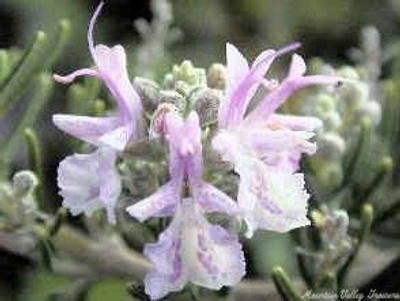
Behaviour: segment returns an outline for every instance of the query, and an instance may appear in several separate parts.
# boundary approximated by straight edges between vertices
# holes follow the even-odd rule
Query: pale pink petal
[[[148,197],[128,207],[126,210],[131,216],[139,220],[139,221],[143,221],[151,217],[160,217],[169,216],[173,215],[180,200],[180,183],[171,181],[166,184],[162,186],[154,193]]]
[[[231,69],[236,75],[227,88],[225,98],[221,103],[219,114],[219,127],[222,129],[240,123],[243,119],[250,101],[261,83],[269,85],[271,83],[263,77],[276,57],[280,56],[299,47],[299,43],[294,43],[282,48],[277,51],[270,49],[263,52],[257,57],[251,68],[245,75],[243,71],[240,72],[234,69],[234,67],[230,68],[228,64],[228,75]],[[232,48],[231,52],[227,52],[228,63],[230,57],[233,57],[232,61],[232,65],[237,61],[244,61],[237,53],[238,52],[236,48]],[[240,68],[243,70],[249,70],[242,67],[240,63],[238,63],[236,68]]]
[[[289,77],[285,79],[277,89],[270,92],[254,109],[246,118],[248,120],[258,120],[256,119],[266,120],[273,113],[289,98],[296,92],[300,89],[308,86],[315,85],[335,85],[341,80],[337,77],[318,75],[313,76],[295,77]]]
[[[282,152],[288,150],[292,152],[312,154],[315,153],[316,149],[315,143],[308,141],[315,135],[313,132],[285,130],[273,130],[256,128],[252,130],[244,127],[243,132],[241,132],[241,142],[246,145],[249,150],[261,157],[268,156],[268,153]]]
[[[299,77],[304,75],[306,71],[306,67],[307,68],[304,60],[300,55],[296,54],[295,54],[292,56],[292,60],[289,69],[288,77]]]
[[[232,46],[227,49],[228,78],[229,78],[224,99],[221,103],[219,111],[219,125],[221,129],[237,123],[242,120],[250,100],[253,97],[256,90],[260,84],[260,80],[268,69],[274,58],[275,50],[269,50],[263,53],[258,59],[257,64],[253,65],[250,70],[242,66],[246,61],[238,51],[237,49]]]
[[[111,48],[104,45],[97,45],[94,49],[94,53],[99,75],[100,75],[103,80],[116,100],[120,110],[121,117],[127,120],[127,122],[132,121],[135,130],[132,133],[136,133],[137,126],[136,123],[140,120],[140,116],[142,112],[142,107],[139,95],[137,94],[130,81],[126,66],[126,55],[122,46],[118,45]]]
[[[228,79],[227,84],[228,90],[238,86],[242,80],[246,77],[249,70],[249,65],[246,59],[234,45],[227,43],[226,46],[227,73]]]
[[[112,133],[120,127],[120,120],[116,117],[91,117],[59,114],[55,114],[53,117],[53,122],[58,128],[67,133],[84,141],[98,146],[102,146],[106,145],[117,150],[122,150],[127,142],[127,138],[122,136],[123,140],[117,143],[112,135]],[[113,139],[106,139],[111,137]]]
[[[120,177],[115,166],[116,159],[116,155],[113,150],[106,148],[101,148],[91,154],[75,154],[64,159],[59,165],[57,182],[60,189],[60,194],[63,198],[63,206],[69,209],[73,215],[83,213],[90,215],[96,210],[102,208],[106,209],[108,217],[110,223],[116,223],[115,212],[115,206],[121,191]]]
[[[116,150],[123,151],[125,147],[132,138],[132,132],[133,130],[131,125],[123,125],[125,126],[120,126],[114,129],[109,131],[99,138],[99,142],[112,148]]]

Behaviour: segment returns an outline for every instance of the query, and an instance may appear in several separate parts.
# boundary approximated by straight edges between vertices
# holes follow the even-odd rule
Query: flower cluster
[[[148,197],[129,206],[126,211],[134,218],[142,222],[152,217],[173,217],[168,226],[159,236],[158,241],[145,246],[144,253],[155,266],[144,279],[146,291],[152,299],[159,299],[171,292],[181,290],[188,281],[211,289],[218,289],[238,283],[245,274],[244,254],[237,234],[209,221],[206,214],[212,212],[221,213],[244,222],[247,228],[246,237],[250,238],[256,229],[284,232],[310,224],[307,215],[307,203],[309,196],[304,187],[304,176],[299,171],[299,163],[302,154],[314,154],[317,146],[310,140],[321,123],[317,118],[283,115],[275,112],[291,95],[301,88],[317,84],[337,84],[338,78],[329,76],[305,76],[306,67],[302,58],[294,53],[287,77],[282,82],[264,77],[275,58],[298,48],[297,43],[278,50],[266,50],[259,55],[251,66],[234,45],[227,44],[227,81],[224,95],[219,107],[218,126],[212,140],[212,149],[219,154],[223,161],[228,161],[240,178],[237,201],[203,179],[203,154],[202,131],[197,112],[190,106],[182,110],[175,110],[173,105],[160,104],[162,108],[156,111],[157,119],[150,130],[169,146],[169,181]],[[116,223],[115,206],[121,192],[121,183],[116,164],[118,158],[128,145],[145,138],[142,120],[143,110],[140,98],[130,82],[126,68],[126,55],[121,45],[110,48],[103,45],[94,46],[92,35],[94,23],[101,10],[100,4],[91,21],[88,34],[89,48],[96,65],[95,69],[82,69],[65,76],[54,75],[55,80],[62,83],[70,83],[78,76],[87,75],[96,77],[103,81],[117,102],[118,110],[116,116],[104,117],[95,117],[63,115],[54,115],[53,121],[57,127],[81,140],[98,147],[92,154],[74,154],[60,163],[58,171],[58,182],[64,205],[74,214],[84,213],[89,214],[100,208],[105,208],[110,222]],[[264,90],[265,97],[249,112],[248,107],[258,90]]]

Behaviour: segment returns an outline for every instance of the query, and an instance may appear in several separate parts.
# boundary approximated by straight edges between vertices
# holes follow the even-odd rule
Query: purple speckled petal
[[[162,186],[154,193],[148,197],[128,207],[126,210],[131,216],[139,220],[139,221],[143,221],[151,217],[160,217],[169,216],[173,215],[180,200],[180,183],[175,181],[171,181],[166,184]]]
[[[224,213],[228,215],[235,216],[239,214],[238,210],[237,203],[230,198],[230,197],[220,190],[213,186],[202,181],[195,185],[192,189],[193,195],[195,200],[201,207],[204,212],[215,212]]]
[[[114,209],[121,191],[120,177],[115,166],[116,154],[112,149],[106,148],[100,148],[92,154],[75,154],[64,159],[59,165],[57,182],[60,189],[60,194],[63,198],[63,206],[69,209],[74,216],[83,212],[89,216],[96,210],[102,208],[106,208],[108,217],[110,223],[116,223]]]
[[[181,216],[177,216],[182,220],[182,227],[181,231],[182,243],[181,251],[182,261],[186,268],[189,281],[210,289],[219,289],[223,286],[231,286],[237,284],[245,274],[245,267],[244,256],[237,235],[228,232],[220,226],[210,224],[201,213],[201,209],[193,199],[184,199],[182,202]]]
[[[154,299],[161,298],[170,292],[181,290],[186,282],[190,281],[210,289],[219,289],[223,286],[231,286],[239,282],[245,273],[245,264],[243,252],[237,236],[229,233],[220,226],[210,224],[202,215],[196,203],[191,199],[184,199],[178,211],[170,225],[161,235],[157,243],[146,245],[144,253],[157,268],[145,276],[145,284],[146,292]]]
[[[244,219],[248,227],[246,237],[251,237],[256,229],[261,229],[282,232],[286,232],[299,227],[309,225],[310,223],[307,217],[307,203],[309,196],[304,187],[304,178],[303,174],[297,173],[294,174],[281,168],[272,168],[255,158],[245,156],[235,164],[235,168],[240,176],[240,180],[238,196],[238,206],[243,211]]]
[[[160,299],[168,294],[168,293],[182,290],[188,280],[186,270],[181,258],[182,239],[180,234],[181,228],[181,221],[175,217],[166,230],[160,234],[157,242],[145,245],[144,252],[145,256],[154,264],[155,269],[147,273],[144,279],[145,289],[146,293],[154,300]]]

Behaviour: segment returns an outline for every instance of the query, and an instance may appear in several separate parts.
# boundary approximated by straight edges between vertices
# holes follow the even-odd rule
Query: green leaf
[[[23,113],[22,118],[18,122],[17,126],[9,133],[5,141],[2,146],[0,154],[2,158],[5,162],[9,162],[13,159],[19,145],[23,137],[23,134],[26,128],[32,126],[46,104],[53,89],[53,82],[49,75],[45,74],[40,74],[36,79],[36,83],[37,89],[27,107]]]
[[[49,56],[46,63],[46,67],[51,67],[56,61],[62,53],[65,47],[69,40],[71,32],[71,25],[69,20],[68,19],[64,19],[59,22],[59,23],[57,32],[56,37],[52,43]]]
[[[43,32],[39,30],[30,46],[26,51],[19,63],[11,73],[0,88],[0,115],[5,114],[12,104],[22,96],[28,87],[29,84],[38,72],[43,69],[43,60],[46,55],[48,42],[47,35]]]

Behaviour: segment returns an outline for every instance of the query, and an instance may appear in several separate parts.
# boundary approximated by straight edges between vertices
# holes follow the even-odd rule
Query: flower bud
[[[139,77],[136,77],[133,83],[136,90],[139,95],[146,110],[151,111],[157,106],[159,97],[160,89],[156,83],[148,79]]]
[[[206,73],[204,69],[194,67],[190,60],[185,60],[179,65],[174,65],[171,73],[167,74],[164,79],[163,86],[169,89],[173,89],[175,87],[175,83],[179,81],[185,82],[188,85],[192,87],[202,87],[206,86],[207,79],[206,78]]]
[[[336,71],[337,76],[339,76],[348,79],[355,80],[359,80],[359,76],[356,69],[352,67],[348,66],[345,66]]]
[[[326,225],[325,224],[325,216],[321,211],[317,210],[312,210],[310,215],[314,226],[319,229],[322,230],[324,229]]]
[[[340,103],[344,105],[343,111],[347,111],[348,106],[353,108],[358,107],[368,101],[369,95],[369,90],[368,85],[364,83],[359,81],[353,82],[346,82],[337,89],[338,97],[339,95]]]
[[[323,94],[321,93],[316,99],[316,112],[318,116],[321,116],[327,113],[328,112],[334,111],[336,106],[335,103],[335,101],[333,97],[327,94]]]
[[[12,181],[12,185],[14,192],[14,194],[18,197],[24,197],[32,193],[38,184],[38,180],[35,174],[32,172],[28,170],[24,170],[16,173],[13,177]]]
[[[330,162],[328,162],[319,170],[318,175],[317,175],[322,184],[327,187],[337,187],[342,182],[343,176],[343,171],[340,162],[334,161]]]
[[[226,85],[227,75],[227,71],[225,66],[221,64],[217,63],[215,63],[211,65],[212,66],[208,69],[207,78],[207,83],[210,88],[218,89],[220,90],[224,90]]]
[[[198,113],[200,121],[201,126],[212,124],[217,122],[218,118],[218,110],[220,101],[223,96],[221,91],[209,88],[205,88],[197,92],[192,96],[190,100],[194,105],[194,110]]]
[[[179,112],[182,112],[186,107],[186,101],[184,97],[179,93],[173,90],[162,90],[159,95],[158,102],[159,104],[168,103],[173,104]]]
[[[342,124],[342,119],[340,115],[337,111],[331,111],[333,112],[329,112],[323,116],[319,117],[323,120],[324,126],[324,130],[327,131],[334,131],[338,129]]]
[[[321,135],[318,140],[318,154],[323,158],[328,160],[332,159],[337,160],[341,158],[345,150],[345,142],[344,140],[341,136],[334,132],[328,132]]]
[[[333,213],[334,218],[335,222],[335,226],[338,233],[339,234],[345,235],[347,232],[349,224],[349,217],[347,212],[343,210],[334,210]]]
[[[167,132],[166,122],[165,117],[168,112],[177,111],[177,109],[175,105],[171,103],[161,103],[157,108],[154,113],[151,119],[149,131],[149,135],[150,139],[155,139],[161,137],[163,137]]]
[[[382,115],[382,110],[381,106],[378,102],[374,101],[368,101],[361,107],[356,111],[355,116],[356,120],[361,120],[366,117],[370,119],[372,124],[376,126],[380,123]]]

